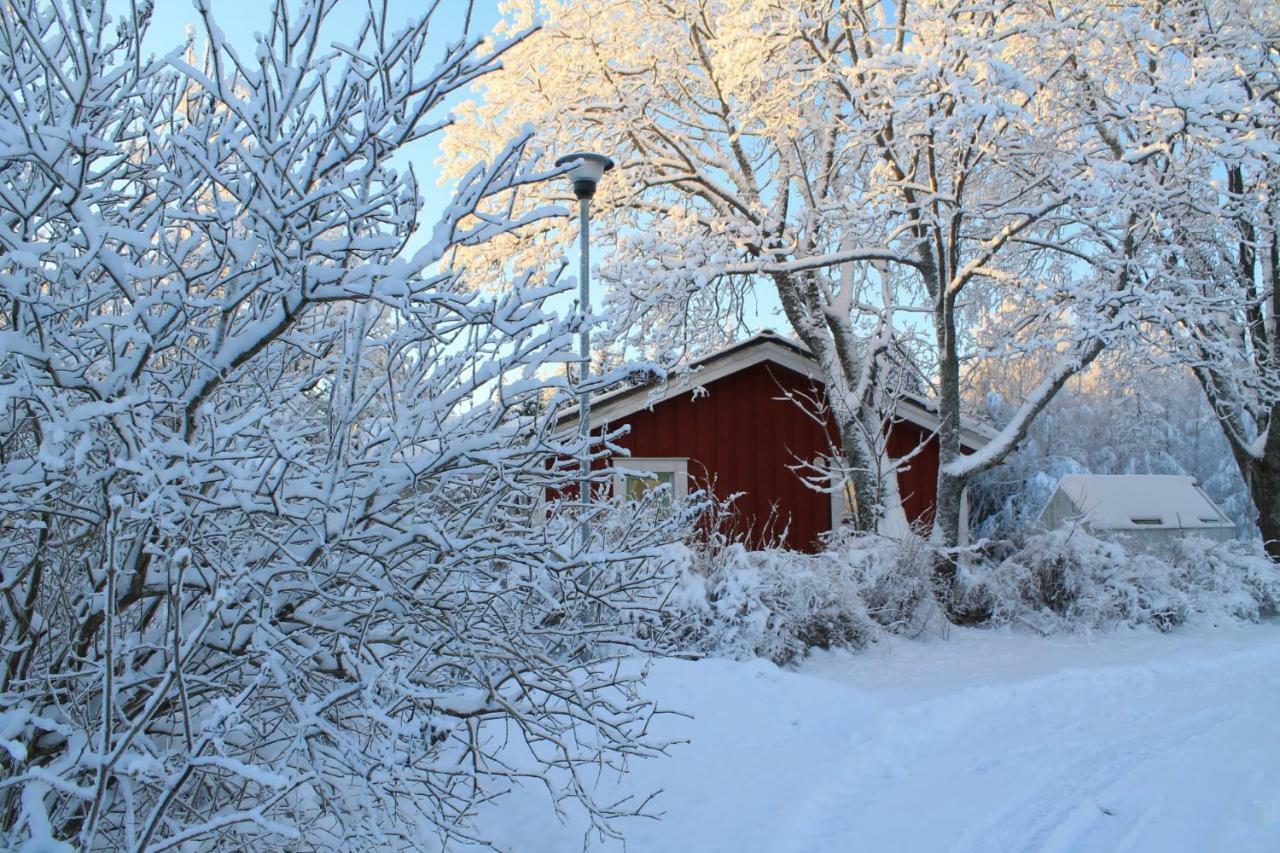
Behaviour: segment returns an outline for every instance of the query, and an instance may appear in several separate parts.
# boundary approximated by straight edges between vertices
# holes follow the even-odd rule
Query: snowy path
[[[1274,722],[1280,707],[1280,631],[1247,635],[1260,645],[1205,651],[1173,638],[1142,638],[1156,659],[1138,663],[1093,664],[1090,646],[1077,646],[1082,664],[1024,680],[968,688],[886,709],[871,728],[838,746],[830,775],[776,840],[776,850],[897,849],[972,851],[1015,850],[1199,851],[1280,850],[1280,732]],[[1159,649],[1161,640],[1172,641],[1170,649]]]
[[[1280,624],[1165,636],[1142,633],[1052,640],[964,631],[944,643],[894,643],[859,656],[823,654],[797,675],[762,663],[664,662],[655,669],[651,690],[668,705],[693,712],[695,720],[669,719],[666,734],[691,740],[666,761],[643,762],[622,790],[662,789],[663,821],[638,821],[628,829],[631,851],[1162,851],[1280,851]],[[531,801],[509,803],[493,816],[506,846],[515,851],[563,850],[581,846],[581,829],[555,824],[532,810]]]

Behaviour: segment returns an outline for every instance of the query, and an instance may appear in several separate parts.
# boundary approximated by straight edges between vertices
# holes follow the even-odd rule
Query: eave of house
[[[797,343],[772,333],[765,332],[694,362],[688,370],[682,371],[672,381],[658,382],[616,390],[597,397],[591,405],[591,420],[594,425],[611,423],[761,363],[776,364],[809,378],[819,384],[825,384],[821,373],[809,352]],[[935,433],[942,424],[935,405],[926,399],[912,394],[901,394],[896,405],[895,417]],[[993,430],[968,418],[961,418],[961,443],[970,451],[980,449],[995,435]],[[564,416],[560,424],[565,427],[577,425],[577,412]]]

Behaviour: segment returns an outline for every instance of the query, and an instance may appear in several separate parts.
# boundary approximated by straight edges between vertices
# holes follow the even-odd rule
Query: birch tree
[[[969,479],[1003,460],[1067,379],[1098,356],[1117,320],[1115,296],[1133,285],[1125,253],[1141,221],[1116,201],[1100,172],[1127,153],[1108,144],[1092,117],[1101,104],[1088,93],[1107,80],[1104,61],[1117,19],[1090,3],[833,2],[594,0],[584,4],[515,3],[511,26],[542,20],[543,32],[519,46],[520,62],[485,81],[483,99],[447,137],[448,150],[458,165],[482,156],[492,139],[524,121],[546,129],[538,143],[549,151],[588,147],[610,152],[623,166],[604,193],[619,245],[609,269],[618,339],[645,339],[658,350],[709,343],[729,325],[752,287],[769,289],[823,370],[857,491],[863,528],[875,526],[882,483],[876,481],[878,424],[890,401],[876,397],[883,357],[901,339],[925,339],[917,358],[938,401],[942,466],[934,533],[944,545],[958,541],[961,492]],[[1002,339],[982,340],[971,331],[982,314],[1017,308],[1010,318],[1027,346],[1055,355],[999,436],[980,454],[966,455],[960,445],[961,408],[967,364],[983,358],[1017,357]]]
[[[576,525],[542,518],[538,505],[574,478],[579,447],[561,442],[551,428],[566,387],[546,378],[573,358],[566,324],[543,307],[556,282],[517,277],[499,298],[480,297],[448,262],[453,250],[504,234],[522,220],[473,214],[479,204],[546,177],[527,169],[521,137],[463,175],[454,199],[427,230],[419,230],[422,200],[404,149],[442,125],[441,99],[495,69],[523,33],[492,42],[468,33],[440,48],[428,39],[429,15],[396,29],[376,10],[352,31],[332,32],[329,0],[275,6],[252,55],[226,44],[207,4],[200,7],[207,45],[148,59],[140,50],[149,8],[139,5],[112,21],[105,2],[15,0],[0,7],[0,820],[3,837],[34,849],[412,849],[432,835],[479,839],[472,808],[528,778],[546,786],[556,806],[577,799],[602,833],[645,804],[596,802],[586,775],[658,749],[645,733],[652,706],[635,693],[640,672],[615,660],[636,635],[613,628],[654,612],[659,562],[634,560],[654,542],[652,525],[630,524],[610,543],[576,544]]]

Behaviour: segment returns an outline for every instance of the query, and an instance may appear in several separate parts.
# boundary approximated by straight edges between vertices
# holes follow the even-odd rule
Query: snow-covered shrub
[[[507,43],[472,37],[429,52],[425,17],[397,30],[374,3],[365,22],[335,32],[330,0],[275,5],[254,52],[234,52],[201,2],[210,48],[149,59],[141,44],[150,3],[113,22],[103,2],[12,0],[0,12],[0,515],[0,836],[23,849],[417,849],[431,833],[476,837],[472,808],[523,778],[543,779],[556,799],[582,802],[599,830],[643,804],[597,803],[589,775],[655,749],[648,727],[653,707],[636,694],[640,671],[617,660],[637,639],[618,625],[657,611],[664,591],[650,561],[656,539],[642,521],[608,540],[541,517],[544,497],[576,479],[578,446],[555,429],[573,329],[544,305],[554,289],[515,279],[497,297],[478,296],[450,265],[454,251],[515,229],[499,199],[543,175],[524,170],[522,139],[468,174],[434,226],[419,232],[422,201],[404,147],[438,128],[441,100],[495,67]]]
[[[963,593],[984,604],[994,623],[1022,623],[1043,631],[1104,629],[1121,626],[1150,625],[1165,631],[1187,621],[1252,620],[1274,614],[1280,604],[1280,571],[1253,545],[1242,543],[1223,544],[1196,538],[1181,539],[1159,552],[1129,551],[1119,543],[1097,539],[1078,529],[1037,535],[999,560],[968,559],[961,577]]]
[[[792,663],[812,647],[858,647],[868,640],[876,626],[861,608],[856,588],[851,587],[852,573],[839,571],[837,563],[781,550],[748,551],[739,544],[729,546],[714,565],[690,561],[683,581],[672,601],[673,612],[682,637],[691,649],[702,653],[740,658],[765,657],[779,664]]]
[[[1162,553],[1130,553],[1121,546],[1076,531],[1042,534],[1021,545],[990,539],[968,550],[943,552],[919,536],[896,539],[852,532],[835,537],[822,553],[806,554],[772,548],[751,552],[733,541],[721,540],[713,548],[697,537],[665,552],[681,578],[665,607],[666,647],[681,652],[741,658],[764,657],[780,664],[793,663],[813,648],[858,648],[886,633],[911,636],[945,632],[946,612],[967,614],[971,624],[1016,624],[1045,633],[1146,625],[1166,631],[1186,621],[1256,620],[1280,612],[1280,571],[1254,546],[1186,538]],[[959,597],[940,605],[931,570],[944,553],[956,563],[959,581],[945,593]]]
[[[933,601],[934,585],[931,579],[936,551],[921,536],[913,535],[901,539],[887,540],[877,537],[846,534],[845,538],[837,538],[826,552],[840,562],[850,564],[855,571],[866,611],[877,624],[893,633],[917,634],[925,629],[927,621],[938,615]]]
[[[725,542],[710,548],[701,542],[683,551],[682,578],[667,607],[674,633],[689,651],[741,658],[764,657],[781,664],[797,661],[811,648],[859,648],[883,633],[917,634],[925,630],[938,613],[930,592],[930,551],[920,539],[901,541],[866,534],[842,536],[822,553],[808,554],[772,548],[750,552],[737,542]]]

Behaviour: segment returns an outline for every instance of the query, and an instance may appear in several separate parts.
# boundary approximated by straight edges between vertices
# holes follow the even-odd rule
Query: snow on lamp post
[[[585,505],[590,503],[590,459],[586,448],[589,437],[589,396],[586,385],[589,374],[590,333],[587,321],[590,311],[589,265],[589,220],[590,202],[603,175],[615,165],[611,159],[600,154],[580,152],[563,156],[556,161],[556,166],[565,166],[577,163],[567,173],[572,183],[574,193],[579,202],[580,256],[580,308],[582,323],[580,332],[579,431],[583,444],[579,490],[579,496]],[[583,547],[586,547],[587,527],[585,520],[581,528]]]

